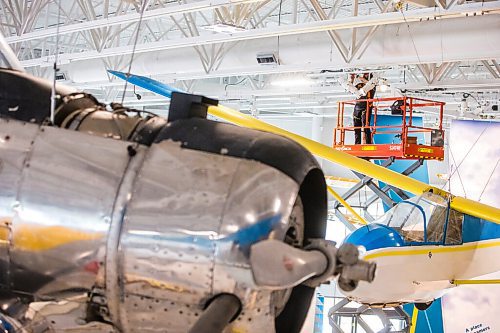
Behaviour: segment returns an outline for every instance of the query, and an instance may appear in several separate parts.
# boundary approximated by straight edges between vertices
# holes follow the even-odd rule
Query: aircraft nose
[[[354,231],[344,240],[344,243],[350,243],[359,246],[363,246],[368,251],[380,248],[405,246],[402,238],[394,229],[384,225],[376,223],[374,223],[362,227]]]

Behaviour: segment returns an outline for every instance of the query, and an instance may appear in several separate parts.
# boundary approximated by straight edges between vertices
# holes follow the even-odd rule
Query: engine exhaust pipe
[[[232,294],[221,294],[214,297],[210,302],[198,320],[188,332],[189,333],[222,333],[229,323],[231,323],[240,313],[242,306],[241,302],[238,297]]]

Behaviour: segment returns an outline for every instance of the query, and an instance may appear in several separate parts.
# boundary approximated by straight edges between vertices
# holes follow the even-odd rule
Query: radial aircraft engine
[[[174,93],[170,106],[168,119],[115,104],[110,107],[100,103],[92,96],[61,86],[57,86],[55,106],[51,114],[51,83],[11,69],[0,69],[0,331],[13,332],[299,332],[309,307],[315,286],[336,276],[343,281],[342,285],[355,287],[358,280],[373,280],[375,266],[359,260],[356,246],[346,245],[338,249],[324,238],[327,206],[324,178],[316,160],[301,146],[283,137],[205,119],[207,107],[218,102],[202,96]]]

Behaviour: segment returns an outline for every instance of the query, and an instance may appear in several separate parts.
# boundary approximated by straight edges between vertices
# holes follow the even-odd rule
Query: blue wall
[[[443,333],[443,324],[441,303],[441,299],[437,299],[433,303],[426,311],[419,311],[418,314],[415,333]],[[402,123],[402,116],[377,115],[377,126],[400,126]],[[374,144],[401,143],[400,138],[395,138],[396,134],[374,134]],[[410,177],[429,184],[429,177],[428,172],[427,163],[425,160],[423,165],[410,175]],[[416,160],[397,160],[388,168],[400,173],[413,164]],[[407,304],[402,306],[411,318],[414,310],[414,304]],[[411,136],[417,136],[417,143],[424,144],[425,142],[424,133],[412,133]],[[413,117],[413,125],[418,126],[423,126],[423,121],[422,117]],[[398,202],[402,199],[391,190],[389,194],[394,201]],[[379,165],[384,161],[376,159],[375,163]],[[380,182],[380,186],[383,187],[386,185]],[[385,211],[389,208],[384,205]],[[407,122],[409,122],[409,117],[407,117]],[[413,195],[407,193],[410,197]]]
[[[441,299],[436,299],[433,303],[426,311],[418,311],[415,333],[444,333],[443,324],[442,308]],[[411,320],[413,313],[415,309],[414,304],[407,304],[403,306],[403,307],[410,317]]]
[[[377,126],[401,126],[402,122],[402,116],[378,115],[377,118]],[[385,134],[381,132],[374,135],[374,143],[379,144],[400,143],[401,139],[396,137],[397,133]],[[429,184],[429,177],[428,172],[427,163],[425,160],[422,166],[412,173],[410,177]],[[416,161],[414,160],[396,160],[389,168],[389,169],[400,173],[406,169]],[[416,136],[419,143],[425,143],[424,133],[414,133],[410,136]],[[413,125],[418,126],[423,126],[423,121],[422,117],[413,117]],[[402,200],[397,194],[392,191],[389,191],[389,195],[394,201],[398,202]],[[381,160],[375,160],[375,163],[379,165],[384,162]],[[380,187],[384,187],[385,183],[379,182]],[[385,211],[389,208],[384,205]],[[407,193],[410,197],[414,195]],[[409,121],[409,117],[407,117],[407,122]]]

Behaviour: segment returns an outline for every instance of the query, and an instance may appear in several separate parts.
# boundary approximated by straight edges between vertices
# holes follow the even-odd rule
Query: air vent
[[[256,58],[258,63],[264,65],[272,65],[277,64],[277,61],[276,56],[272,53],[265,53],[261,54],[257,54]]]
[[[67,80],[66,75],[64,72],[58,72],[55,77],[55,80],[58,81],[65,81]]]

